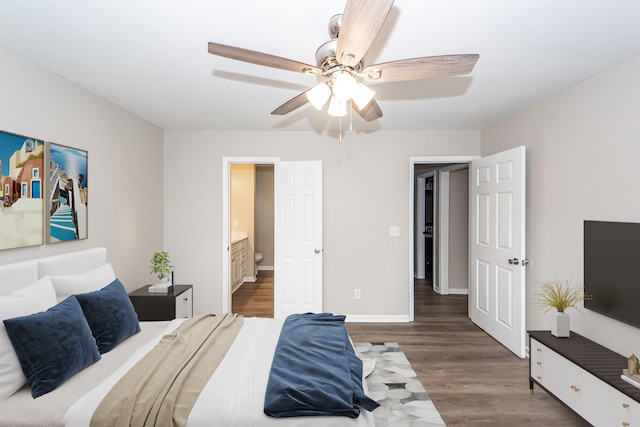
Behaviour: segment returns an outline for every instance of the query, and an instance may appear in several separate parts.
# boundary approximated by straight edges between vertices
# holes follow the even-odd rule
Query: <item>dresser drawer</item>
[[[571,396],[567,388],[566,380],[562,374],[563,370],[566,369],[566,360],[544,345],[533,339],[531,341],[531,377],[556,396],[561,399]]]
[[[531,364],[531,377],[556,397],[596,427],[608,425],[608,414],[603,404],[608,400],[608,393],[609,387],[602,381],[584,370],[543,344],[532,338],[530,350]]]
[[[640,426],[640,404],[623,393],[615,389],[611,388],[608,395],[609,411],[611,423],[612,426]]]
[[[175,303],[176,304],[175,311],[175,318],[187,318],[193,316],[193,289],[189,287],[189,289],[176,296]]]

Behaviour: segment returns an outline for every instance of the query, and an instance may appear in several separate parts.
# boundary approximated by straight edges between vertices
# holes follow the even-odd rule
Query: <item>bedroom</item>
[[[222,157],[227,156],[276,156],[286,160],[321,160],[324,166],[324,308],[329,311],[372,316],[407,316],[409,296],[406,283],[409,273],[408,237],[409,221],[409,156],[442,156],[487,155],[520,145],[528,147],[527,257],[534,260],[528,271],[528,296],[535,292],[535,282],[556,276],[582,281],[582,220],[589,219],[640,222],[636,184],[640,178],[635,159],[640,155],[638,114],[640,110],[640,45],[632,57],[591,78],[484,127],[459,130],[398,130],[354,134],[340,144],[335,139],[314,131],[295,131],[279,128],[269,131],[242,130],[163,129],[4,48],[0,49],[0,80],[3,88],[0,103],[0,129],[88,149],[93,188],[88,241],[0,252],[1,264],[96,246],[105,246],[128,291],[148,282],[148,258],[162,247],[173,254],[178,282],[194,283],[195,313],[221,310],[222,236]],[[575,330],[620,353],[640,353],[633,343],[640,338],[639,330],[592,313],[571,316]],[[534,308],[527,311],[527,329],[547,329],[548,317]],[[400,225],[401,237],[394,240],[387,234],[389,225]],[[352,283],[361,283],[363,299],[353,301]],[[211,74],[213,67],[226,69],[208,57],[202,72]],[[289,94],[277,93],[274,105]],[[319,16],[323,28],[326,18]],[[360,197],[352,197],[356,188]]]

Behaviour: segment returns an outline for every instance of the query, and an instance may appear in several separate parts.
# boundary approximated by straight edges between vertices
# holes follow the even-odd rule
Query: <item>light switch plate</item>
[[[400,230],[399,226],[390,226],[389,229],[389,236],[400,236]]]

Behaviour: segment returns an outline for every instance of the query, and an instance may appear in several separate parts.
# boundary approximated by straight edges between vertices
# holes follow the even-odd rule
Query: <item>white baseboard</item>
[[[407,323],[411,322],[409,316],[403,315],[346,315],[346,322],[355,323]]]
[[[258,266],[258,270],[267,270],[274,271],[274,266]]]
[[[469,294],[468,289],[455,289],[449,288],[449,294],[456,295],[467,295]]]
[[[256,282],[256,280],[257,280],[255,276],[245,276],[243,279],[244,282]]]

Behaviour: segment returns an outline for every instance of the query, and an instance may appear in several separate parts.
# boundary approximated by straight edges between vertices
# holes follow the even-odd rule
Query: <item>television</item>
[[[584,221],[584,284],[585,292],[592,297],[584,302],[585,308],[633,326],[640,327],[640,224],[632,223],[597,221]]]

